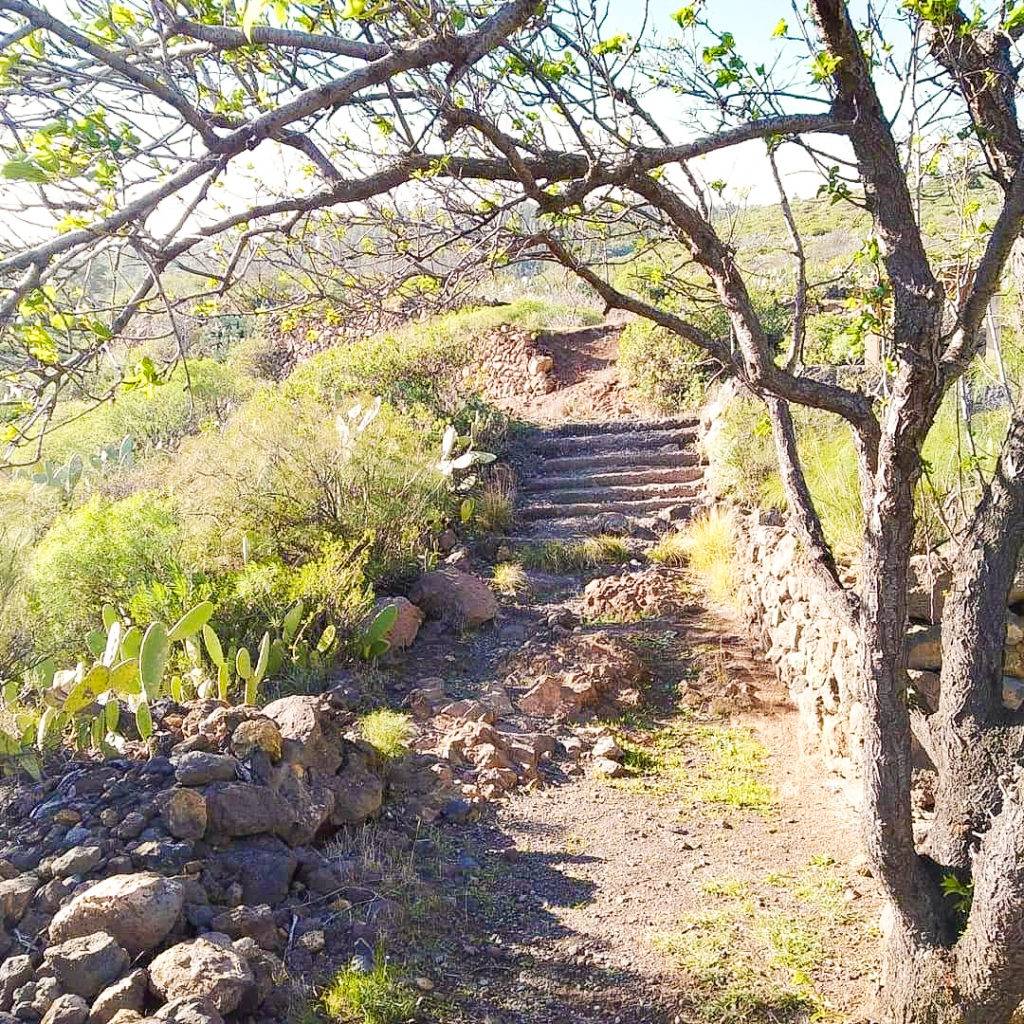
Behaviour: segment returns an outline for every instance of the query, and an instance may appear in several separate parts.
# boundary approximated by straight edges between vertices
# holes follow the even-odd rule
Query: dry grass
[[[712,601],[725,606],[735,606],[739,580],[735,562],[736,526],[732,512],[712,508],[706,513],[692,520],[683,531],[667,536],[650,550],[649,559],[662,564],[687,567],[695,583]]]
[[[526,572],[522,566],[514,562],[504,562],[496,565],[494,569],[491,582],[494,590],[505,597],[514,598],[524,595],[529,591],[529,583]]]
[[[600,535],[577,541],[550,540],[523,547],[517,553],[517,560],[525,567],[556,573],[566,573],[593,568],[606,564],[620,564],[629,560],[630,552],[627,544],[622,538],[609,535]]]
[[[514,472],[507,466],[500,465],[494,467],[487,476],[476,504],[475,514],[478,527],[487,532],[507,532],[514,524],[514,510],[517,491],[517,484]]]

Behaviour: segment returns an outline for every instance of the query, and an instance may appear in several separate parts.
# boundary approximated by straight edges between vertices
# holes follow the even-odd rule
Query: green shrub
[[[157,445],[166,446],[195,431],[204,423],[220,421],[242,400],[251,386],[228,367],[211,359],[189,360],[187,376],[184,367],[178,367],[165,382],[148,393],[143,389],[129,390],[119,389],[114,398],[97,407],[80,400],[60,405],[54,419],[55,425],[45,442],[42,456],[60,464],[76,453],[85,458],[110,444],[119,442],[126,436],[132,437],[139,448]]]
[[[116,502],[97,495],[77,509],[59,518],[42,539],[33,554],[30,578],[32,607],[39,620],[38,647],[61,647],[85,634],[98,620],[105,603],[126,608],[134,595],[152,581],[168,576],[176,566],[180,534],[175,508],[168,498],[151,492],[141,492]]]
[[[367,571],[371,579],[392,579],[413,569],[426,532],[440,524],[449,512],[450,491],[437,466],[440,450],[440,428],[436,422],[399,414],[387,405],[347,454],[343,453],[333,411],[310,397],[287,399],[269,388],[243,406],[224,428],[189,441],[176,464],[173,482],[189,532],[190,556],[198,562],[238,569],[246,556],[261,563],[278,559],[293,567],[318,558],[330,543],[369,537]]]
[[[387,760],[397,760],[405,756],[409,749],[408,745],[413,732],[410,716],[384,707],[363,715],[359,720],[359,729],[364,739],[368,742]]]
[[[636,320],[626,326],[620,338],[618,360],[626,382],[646,403],[661,412],[695,409],[703,403],[708,384],[714,372],[714,365],[698,347],[675,334],[646,320]]]

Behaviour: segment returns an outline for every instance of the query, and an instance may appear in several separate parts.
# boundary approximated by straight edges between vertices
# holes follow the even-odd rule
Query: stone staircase
[[[520,483],[517,517],[521,528],[530,539],[569,537],[601,533],[614,520],[619,532],[624,518],[632,525],[659,518],[686,519],[699,494],[703,469],[695,446],[697,420],[678,418],[652,421],[622,420],[594,423],[572,423],[553,428],[535,430],[526,440],[515,461]]]

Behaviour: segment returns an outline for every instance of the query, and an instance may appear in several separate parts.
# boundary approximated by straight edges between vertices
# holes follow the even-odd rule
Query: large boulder
[[[341,723],[336,712],[324,701],[314,696],[295,695],[274,700],[263,709],[264,714],[276,723],[282,737],[283,756],[287,761],[314,769],[325,774],[333,774],[341,766],[344,756]]]
[[[421,609],[428,618],[442,620],[458,627],[475,628],[493,619],[498,611],[498,603],[488,586],[479,578],[454,569],[442,569],[424,574],[414,585],[409,594],[410,601]]]
[[[115,875],[94,884],[74,898],[57,913],[51,922],[49,932],[51,941],[58,943],[99,931],[106,931],[133,956],[155,947],[168,935],[181,913],[184,900],[182,886],[176,881],[151,872]]]
[[[293,807],[268,787],[244,782],[214,783],[204,790],[207,815],[207,830],[211,836],[226,837],[240,837],[264,834],[287,834],[294,824],[295,816]]]
[[[129,966],[128,953],[106,932],[99,931],[79,938],[73,938],[59,944],[48,947],[44,953],[44,962],[48,970],[56,979],[62,990],[90,1000],[122,976]]]
[[[205,1001],[222,1015],[235,1011],[256,984],[253,974],[246,960],[231,948],[229,944],[224,945],[202,937],[174,946],[157,956],[149,967],[150,986],[155,993],[168,1002],[180,999],[199,999]]]
[[[207,804],[203,794],[196,789],[185,787],[173,787],[161,795],[160,813],[166,828],[173,837],[180,839],[197,839],[202,837],[206,831],[208,820]]]

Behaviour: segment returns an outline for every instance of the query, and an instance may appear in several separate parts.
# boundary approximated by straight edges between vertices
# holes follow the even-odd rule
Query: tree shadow
[[[574,876],[571,868],[600,859],[571,849],[571,839],[563,828],[532,820],[512,820],[505,826],[490,818],[450,835],[481,866],[465,878],[463,931],[445,943],[447,971],[455,992],[450,1020],[478,1024],[635,1024],[669,1024],[680,1019],[681,997],[670,980],[615,964],[612,959],[618,952],[610,943],[569,928],[560,912],[593,903],[597,888],[594,882]],[[516,837],[562,838],[570,848],[546,852],[518,849]]]

